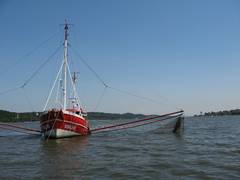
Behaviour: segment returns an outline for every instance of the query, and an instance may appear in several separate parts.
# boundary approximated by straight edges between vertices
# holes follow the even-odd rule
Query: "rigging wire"
[[[5,90],[1,92],[0,93],[0,97],[2,95],[7,94],[11,92],[13,92],[18,90],[22,87],[20,86],[18,87],[12,88]]]
[[[73,88],[73,93],[77,98],[76,97],[77,101],[78,106],[81,106],[80,98],[78,96],[75,85],[74,84],[71,74],[71,73],[68,62],[66,64],[69,75],[69,76],[71,83],[71,84]]]
[[[127,94],[127,95],[131,96],[144,100],[155,103],[156,104],[163,105],[163,104],[167,105],[166,103],[162,103],[153,99],[152,99],[148,97],[141,96],[131,92],[117,88],[110,85],[105,82],[101,77],[87,62],[71,45],[70,47],[76,55],[83,63],[95,76],[102,84],[105,88],[106,89],[108,88],[115,91],[119,92],[123,94]],[[181,110],[181,108],[177,107],[175,107],[176,109]]]
[[[34,113],[35,112],[36,112],[33,107],[34,107],[31,101],[29,96],[28,96],[25,88],[23,87],[24,88],[20,88],[22,89],[26,100],[31,109],[32,112],[30,117],[33,121]]]
[[[35,72],[34,70],[34,73],[25,81],[21,87],[25,87],[38,73],[52,58],[53,56],[54,58],[54,56],[59,50],[61,46],[60,46],[54,51],[55,52],[51,54],[38,68],[38,70],[37,68]]]
[[[94,107],[92,111],[95,112],[99,107],[106,92],[107,88],[105,85],[104,88],[102,92],[99,97],[95,107]]]
[[[117,88],[110,86],[109,85],[109,89],[113,89],[111,90],[117,91],[121,93],[126,94],[130,96],[136,97],[137,98],[146,100],[154,103],[161,104],[163,104],[159,102],[150,98],[138,95],[128,91]]]
[[[34,107],[30,100],[29,96],[28,96],[25,88],[23,87],[21,88],[25,97],[27,101],[27,102],[31,108],[34,113],[34,111],[33,107]]]
[[[11,92],[16,91],[27,86],[31,81],[40,71],[52,58],[59,50],[60,49],[60,45],[54,52],[54,53],[51,54],[38,68],[38,70],[37,68],[35,72],[34,70],[34,73],[26,80],[25,81],[22,85],[18,86],[17,87],[8,89],[1,92],[0,91],[0,95],[3,95]]]
[[[0,73],[1,76],[5,74],[11,69],[13,68],[25,59],[31,55],[46,44],[47,43],[57,35],[59,33],[54,33],[54,34],[50,36],[50,37],[43,41],[38,45],[36,46],[28,52],[19,58],[8,66],[2,71]]]
[[[57,76],[51,89],[49,94],[47,98],[47,100],[43,109],[43,111],[45,111],[48,104],[49,100],[51,96],[56,83],[58,79],[62,69],[64,62],[61,64],[61,66],[57,74]]]
[[[76,55],[83,63],[95,76],[105,87],[109,87],[108,86],[105,82],[100,76],[99,74],[98,76],[98,74],[87,62],[72,46],[69,46],[73,51]]]

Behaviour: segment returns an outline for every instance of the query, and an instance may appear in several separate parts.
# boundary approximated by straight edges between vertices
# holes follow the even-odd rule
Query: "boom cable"
[[[21,87],[20,85],[19,87],[11,88],[4,91],[0,92],[0,95],[2,95],[15,91],[19,90]]]
[[[33,104],[30,99],[26,90],[26,88],[22,87],[24,88],[21,88],[24,94],[25,98],[27,101],[29,107],[31,108],[32,112],[36,112],[35,111]],[[33,114],[31,114],[31,118],[33,118]]]
[[[59,50],[61,46],[60,46],[54,51],[55,52],[51,54],[39,67],[29,78],[25,81],[21,87],[25,87],[38,73],[52,58]]]
[[[93,112],[97,110],[99,107],[105,94],[108,87],[105,86],[102,92],[99,97],[97,102],[93,110],[92,109]]]
[[[154,103],[161,104],[163,104],[159,102],[150,98],[138,95],[128,91],[117,88],[110,86],[109,87],[109,88],[115,91],[117,91],[123,94],[128,94],[126,95],[132,96],[137,98],[142,99],[153,102]]]
[[[131,92],[114,87],[106,83],[101,77],[87,62],[72,46],[69,46],[73,51],[76,55],[83,63],[95,76],[102,84],[105,87],[104,92],[102,96],[104,95],[106,89],[108,88],[123,94],[127,94],[127,95],[131,96],[144,100],[155,103],[156,104],[163,105],[163,104],[167,105],[166,103],[162,103],[153,99],[152,99],[148,97],[141,96]],[[99,101],[103,100],[101,96]],[[175,107],[177,109],[181,110],[181,108]],[[100,102],[96,103],[99,104],[100,104]]]
[[[14,88],[7,89],[7,90],[0,92],[0,95],[3,95],[11,92],[16,91],[27,86],[31,81],[40,71],[54,56],[59,50],[61,46],[59,46],[45,61],[37,68],[27,80],[25,80],[25,82],[21,85]]]
[[[1,76],[5,74],[10,70],[13,68],[25,59],[31,55],[46,44],[47,43],[57,35],[59,33],[54,33],[54,34],[50,36],[50,37],[43,41],[38,45],[36,46],[28,52],[19,58],[8,66],[2,71],[0,73]]]
[[[105,82],[100,76],[99,74],[98,76],[98,74],[87,62],[72,46],[69,46],[73,51],[76,55],[83,63],[95,76],[105,87],[109,87],[108,86]]]

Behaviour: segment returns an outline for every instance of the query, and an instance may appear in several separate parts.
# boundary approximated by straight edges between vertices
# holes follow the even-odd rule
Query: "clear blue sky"
[[[65,18],[75,25],[71,27],[70,36],[71,44],[88,62],[109,85],[160,101],[160,103],[156,104],[118,93],[108,89],[98,111],[113,112],[121,112],[160,113],[177,110],[176,106],[183,109],[190,115],[195,113],[228,109],[240,108],[240,2],[228,0],[201,0],[197,1],[189,0],[94,0],[54,0],[50,1],[44,0],[39,1],[15,0],[0,0],[0,37],[1,41],[0,50],[0,72],[4,72],[0,77],[0,91],[17,86],[25,81],[44,60],[55,50],[63,36],[62,27],[58,25],[63,23]],[[33,80],[25,89],[14,92],[0,96],[0,109],[19,111],[41,110],[55,75],[62,56],[61,51]],[[93,109],[99,96],[104,88],[80,62],[78,66],[80,84],[79,91],[80,96],[89,110]],[[24,57],[21,62],[9,69],[10,66],[53,34],[57,34],[45,44],[45,45],[29,56]],[[26,100],[25,94],[27,94],[29,100]],[[73,54],[70,58],[76,58]]]

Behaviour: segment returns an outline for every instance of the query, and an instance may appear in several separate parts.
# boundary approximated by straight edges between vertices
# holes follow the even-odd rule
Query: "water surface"
[[[162,131],[162,129],[129,129],[129,130],[95,134],[85,137],[79,137],[44,141],[38,136],[26,135],[0,130],[0,179],[167,179],[240,179],[240,116],[226,116],[224,117],[207,117],[185,118],[185,132],[181,135],[177,135]],[[20,125],[28,125],[32,127],[37,127],[38,123],[25,123]],[[93,126],[103,122],[92,121]]]

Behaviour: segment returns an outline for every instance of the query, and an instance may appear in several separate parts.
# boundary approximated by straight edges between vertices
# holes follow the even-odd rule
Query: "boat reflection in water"
[[[41,141],[40,156],[40,162],[41,164],[40,169],[43,180],[45,176],[47,178],[60,179],[70,179],[74,177],[74,173],[80,174],[79,173],[79,171],[81,171],[87,166],[88,160],[87,156],[85,155],[86,149],[88,145],[88,138],[84,136],[82,137],[77,137],[57,139],[50,139],[47,141]]]

